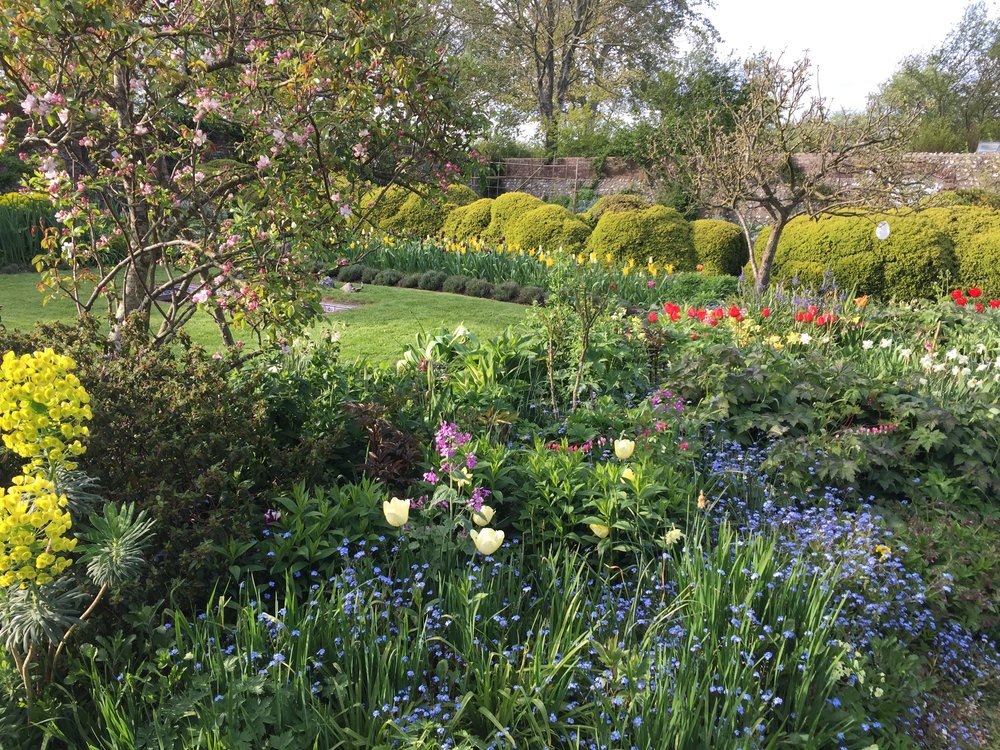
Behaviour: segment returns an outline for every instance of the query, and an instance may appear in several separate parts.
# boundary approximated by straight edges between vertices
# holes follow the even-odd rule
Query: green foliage
[[[516,301],[521,291],[519,285],[513,281],[505,281],[495,286],[495,297],[497,300],[511,302]]]
[[[480,199],[479,195],[470,187],[464,184],[454,184],[448,186],[445,192],[446,198],[446,202],[456,207],[463,207],[472,204]]]
[[[400,185],[391,185],[384,187],[378,187],[364,194],[360,202],[361,212],[371,226],[379,227],[396,215],[411,195],[411,191]]]
[[[924,199],[921,204],[929,208],[949,206],[970,206],[1000,210],[1000,192],[979,188],[961,188],[954,190],[937,192]]]
[[[623,193],[603,196],[596,201],[583,217],[593,228],[604,213],[616,213],[624,211],[645,209],[649,207],[649,203],[640,196]]]
[[[422,274],[418,283],[418,287],[423,290],[434,291],[441,291],[444,283],[448,277],[447,274],[437,271],[428,271]]]
[[[535,249],[540,248],[550,253],[561,249],[574,254],[582,250],[590,234],[590,227],[565,208],[545,203],[515,216],[506,225],[506,241],[525,249]]]
[[[491,206],[491,221],[483,235],[483,239],[492,242],[497,243],[506,238],[509,226],[512,221],[533,209],[543,205],[541,199],[526,193],[518,192],[503,193],[496,198]]]
[[[481,298],[493,298],[495,295],[495,286],[489,281],[481,279],[470,279],[467,283],[465,289],[465,294],[471,296]]]
[[[939,296],[950,279],[957,278],[958,268],[954,243],[945,228],[921,215],[878,215],[856,216],[824,216],[817,219],[799,217],[789,222],[782,233],[774,259],[773,277],[787,282],[796,278],[805,286],[820,287],[826,272],[831,271],[840,288],[855,289],[857,293],[904,300]],[[891,236],[883,242],[875,237],[875,225],[883,219],[890,223]],[[769,233],[766,228],[757,238],[755,252],[759,253],[765,245]]]
[[[380,227],[385,231],[405,236],[422,237],[429,237],[438,235],[442,229],[447,209],[440,200],[433,198],[426,198],[415,193],[411,193],[393,216],[381,222]]]
[[[419,287],[419,284],[422,274],[418,273],[406,273],[399,282],[399,287],[407,289],[415,289]]]
[[[966,193],[959,196],[973,205],[958,205],[942,208],[930,208],[917,214],[925,221],[947,234],[954,243],[954,250],[957,261],[957,274],[952,278],[964,287],[978,286],[989,297],[1000,297],[1000,245],[996,242],[1000,236],[1000,211],[986,206],[994,200],[994,196],[988,193]]]
[[[372,280],[372,283],[385,286],[395,286],[399,284],[403,277],[402,273],[394,269],[385,269],[378,272]]]
[[[463,241],[481,236],[486,230],[492,220],[491,207],[494,199],[482,198],[466,205],[457,207],[449,213],[444,222],[443,232],[446,237],[459,241]]]
[[[675,303],[705,307],[717,306],[735,297],[738,291],[738,278],[727,275],[710,275],[699,273],[682,272],[674,274],[664,280],[658,288],[664,299]]]
[[[663,206],[654,206],[647,209],[605,213],[597,223],[587,243],[586,250],[602,256],[607,252],[620,261],[631,259],[643,265],[650,257],[659,266],[672,265],[677,271],[694,271],[697,262],[692,239],[691,227],[677,211]]]
[[[32,267],[34,258],[42,252],[41,242],[44,237],[46,228],[54,225],[52,205],[45,195],[36,194],[8,193],[0,196],[0,267],[27,269]]]
[[[21,184],[22,178],[33,170],[15,154],[7,152],[0,152],[0,193],[12,192],[17,191]]]
[[[454,294],[464,294],[466,285],[470,281],[469,277],[464,275],[451,275],[446,278],[442,284],[441,291]]]
[[[699,264],[706,275],[723,274],[739,276],[748,260],[748,252],[746,240],[740,227],[732,222],[710,219],[699,219],[691,223],[692,239]]]

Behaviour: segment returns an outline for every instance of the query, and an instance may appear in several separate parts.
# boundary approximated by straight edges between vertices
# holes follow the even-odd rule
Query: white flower
[[[955,348],[951,348],[953,349],[948,350],[945,355],[946,359],[951,360],[956,360],[959,356],[958,350]]]
[[[913,349],[909,348],[904,348],[899,351],[900,356],[907,360],[911,357],[913,353]]]
[[[684,535],[679,529],[674,528],[667,532],[664,538],[665,543],[668,547],[672,546],[682,539]]]
[[[489,528],[471,531],[470,535],[477,549],[481,554],[490,555],[494,553],[503,543],[505,535],[502,530],[496,530]]]
[[[977,353],[981,354],[985,353],[986,349],[987,348],[985,344],[981,343],[977,345],[976,349]]]
[[[865,350],[869,350],[873,348],[874,344],[875,343],[871,340],[864,340],[862,343],[862,348]]]
[[[486,526],[490,523],[496,511],[490,506],[484,504],[479,511],[473,511],[473,520],[476,525],[481,527]]]
[[[930,354],[926,354],[922,356],[919,362],[922,368],[926,370],[931,368],[934,364],[934,359]]]
[[[633,455],[635,448],[635,442],[627,439],[616,439],[614,442],[614,451],[617,458],[624,461],[629,459]]]
[[[392,526],[397,527],[401,527],[407,523],[411,503],[409,499],[404,500],[394,497],[389,500],[383,502],[383,512],[387,522]]]
[[[958,358],[958,362],[960,365],[964,365],[968,364],[970,358],[966,355],[960,355]]]
[[[880,342],[880,347],[884,349],[892,346],[892,340],[888,338],[883,338]]]
[[[810,334],[806,333],[799,333],[799,342],[802,344],[807,344],[811,342],[812,338]]]

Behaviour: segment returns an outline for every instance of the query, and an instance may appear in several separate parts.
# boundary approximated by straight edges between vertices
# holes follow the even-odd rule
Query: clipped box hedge
[[[515,219],[533,209],[545,205],[541,199],[523,192],[510,192],[498,196],[491,205],[491,221],[483,235],[484,240],[494,243],[498,243],[507,239],[507,231],[510,223]]]
[[[618,262],[631,258],[638,263],[644,263],[650,258],[659,266],[672,265],[676,271],[694,271],[697,264],[690,225],[677,210],[660,205],[656,205],[646,209],[615,212],[605,211],[596,225],[586,245],[587,252],[596,252],[600,257],[609,252]]]
[[[792,281],[796,279],[805,286],[820,286],[826,271],[830,270],[839,286],[857,293],[905,300],[938,296],[949,279],[957,278],[958,266],[952,239],[943,228],[926,219],[922,213],[904,214],[873,214],[865,216],[825,216],[818,219],[799,217],[789,222],[782,233],[775,255],[772,276],[775,280]],[[875,227],[882,219],[890,222],[891,236],[885,241],[875,238]],[[756,239],[755,254],[761,254],[770,230],[765,228]]]
[[[714,219],[701,219],[691,222],[693,244],[698,261],[706,275],[726,275],[739,276],[749,257],[746,240],[740,227],[732,222]]]
[[[507,241],[527,249],[540,247],[549,252],[562,249],[575,254],[583,250],[591,233],[590,227],[566,208],[552,204],[543,204],[511,219],[507,224],[506,235]]]
[[[633,210],[642,210],[650,207],[649,202],[637,195],[623,193],[607,195],[599,198],[583,217],[593,228],[605,213],[618,213]]]
[[[492,219],[491,208],[494,201],[489,198],[482,198],[464,206],[460,206],[451,211],[445,219],[443,230],[445,236],[457,241],[464,241],[482,236],[488,227]]]

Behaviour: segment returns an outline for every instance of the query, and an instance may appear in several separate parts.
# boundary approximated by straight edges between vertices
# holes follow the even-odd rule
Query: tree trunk
[[[125,322],[133,315],[138,315],[137,325],[144,331],[148,331],[149,327],[151,305],[152,301],[149,296],[149,291],[155,288],[155,257],[147,253],[136,253],[125,271],[122,291],[116,311],[116,322],[111,335],[112,340],[117,342]]]
[[[769,284],[774,258],[780,237],[787,222],[787,216],[779,215],[772,225],[763,254],[758,260],[757,273],[755,281],[755,293],[758,297],[762,296]]]

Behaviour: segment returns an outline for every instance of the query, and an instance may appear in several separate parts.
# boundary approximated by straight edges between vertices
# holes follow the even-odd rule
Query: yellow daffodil
[[[470,532],[470,536],[475,544],[476,548],[481,554],[490,555],[494,553],[503,543],[506,534],[501,530],[496,530],[489,528],[485,528]]]
[[[403,527],[408,521],[408,516],[411,505],[410,499],[402,499],[394,497],[389,500],[383,502],[383,512],[387,522],[394,527]]]

